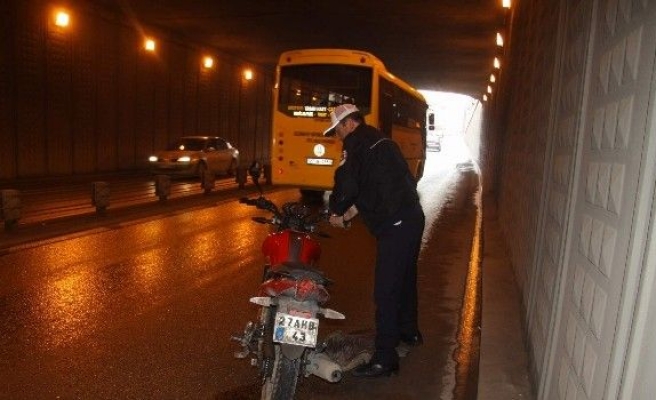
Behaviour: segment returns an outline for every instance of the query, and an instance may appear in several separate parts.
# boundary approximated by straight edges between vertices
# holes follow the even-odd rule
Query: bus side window
[[[390,92],[391,88],[388,82],[385,79],[379,78],[379,124],[380,122],[379,130],[386,136],[391,137],[392,126],[394,121],[394,107],[392,95]]]

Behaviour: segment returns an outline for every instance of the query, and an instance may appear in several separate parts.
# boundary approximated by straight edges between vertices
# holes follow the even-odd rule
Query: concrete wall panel
[[[648,376],[638,367],[651,364],[653,347],[646,333],[654,318],[644,312],[653,302],[653,266],[648,265],[649,239],[653,234],[654,184],[653,174],[656,145],[653,140],[654,58],[656,51],[656,3],[644,0],[565,0],[558,2],[521,2],[513,12],[512,49],[506,49],[510,68],[505,70],[505,84],[513,83],[488,110],[502,148],[501,170],[497,187],[501,222],[509,245],[513,266],[522,294],[532,373],[539,399],[651,398],[652,392],[634,386]]]
[[[176,138],[185,135],[185,94],[185,82],[181,77],[185,76],[186,68],[186,49],[180,45],[174,43],[170,48],[171,60],[169,65],[168,84],[168,102],[169,106],[168,119],[168,130],[163,138],[158,139],[157,145],[164,145],[173,142]],[[164,143],[159,139],[165,139]]]
[[[185,74],[179,79],[183,79],[183,102],[182,106],[184,111],[184,135],[193,135],[198,133],[199,125],[198,102],[198,65],[193,58],[189,56],[188,52],[185,52]]]
[[[118,122],[117,131],[118,168],[121,170],[136,169],[135,136],[137,112],[137,64],[139,57],[147,56],[141,45],[143,38],[137,35],[134,31],[125,28],[120,30],[117,38],[118,42],[118,69],[119,73],[117,77],[117,118]]]
[[[16,75],[14,92],[16,108],[16,115],[15,130],[16,143],[14,155],[16,166],[16,174],[20,176],[36,176],[47,173],[46,158],[47,151],[46,140],[46,106],[45,97],[46,67],[44,62],[46,29],[43,15],[47,12],[45,7],[37,7],[33,4],[28,2],[17,2],[15,9],[18,22],[15,26],[16,37],[15,46],[16,61],[14,71]]]
[[[0,64],[0,140],[3,144],[0,148],[0,180],[7,179],[16,175],[16,158],[15,113],[16,113],[13,93],[15,89],[14,84],[14,71],[15,59],[14,55],[15,31],[14,23],[16,16],[10,12],[4,12],[0,14],[0,26],[5,27],[6,34],[0,35],[0,60],[4,60]]]
[[[72,162],[73,158],[72,145],[72,90],[73,86],[72,77],[72,42],[71,31],[55,25],[52,18],[46,18],[46,54],[45,58],[46,76],[46,91],[45,95],[46,113],[46,125],[45,138],[46,152],[45,156],[46,172],[50,175],[68,175],[72,173]]]
[[[111,22],[104,19],[99,19],[95,21],[94,29],[98,36],[95,46],[96,51],[93,56],[97,59],[95,72],[96,86],[96,98],[95,102],[96,118],[95,123],[96,127],[95,146],[97,157],[95,167],[95,171],[113,171],[118,169],[118,130],[119,122],[118,117],[119,91],[118,87],[119,77],[119,43],[118,38],[119,32]]]
[[[101,42],[101,38],[95,28],[97,20],[82,19],[76,22],[76,28],[89,34],[75,36],[72,48],[72,86],[73,90],[71,102],[72,172],[76,174],[91,173],[95,171],[97,157],[95,144],[96,140],[97,98],[97,81],[95,75],[98,70],[97,61],[95,57],[97,44]]]
[[[580,165],[575,176],[575,194],[573,199],[571,231],[567,238],[567,245],[571,250],[565,259],[564,272],[564,285],[554,347],[554,363],[546,397],[588,399],[617,398],[623,377],[630,334],[634,320],[634,307],[643,271],[648,215],[653,206],[653,198],[642,196],[640,191],[647,191],[653,196],[653,176],[645,176],[645,168],[652,168],[653,159],[647,163],[648,137],[654,133],[648,131],[649,103],[653,101],[654,55],[656,51],[656,2],[606,0],[586,3],[594,5],[593,24],[593,39],[588,43],[591,54],[583,101],[582,144],[577,161]]]

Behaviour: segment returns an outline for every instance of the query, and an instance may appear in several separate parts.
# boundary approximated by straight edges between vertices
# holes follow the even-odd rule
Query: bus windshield
[[[338,105],[346,103],[356,104],[363,115],[369,114],[371,106],[372,71],[371,67],[334,64],[302,64],[281,67],[280,73],[278,110],[291,117],[304,118],[327,118],[331,110]]]

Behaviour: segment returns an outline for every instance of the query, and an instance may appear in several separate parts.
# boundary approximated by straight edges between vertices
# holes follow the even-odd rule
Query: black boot
[[[368,363],[360,366],[356,368],[352,371],[352,375],[358,377],[376,377],[389,376],[393,374],[397,374],[399,370],[399,366],[398,362],[394,364],[386,365],[380,363],[374,360],[373,360]]]

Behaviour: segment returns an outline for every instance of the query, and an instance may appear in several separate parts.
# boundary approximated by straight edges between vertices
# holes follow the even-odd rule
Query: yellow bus
[[[329,113],[337,106],[344,103],[354,103],[364,116],[367,124],[374,126],[398,143],[411,171],[418,180],[423,174],[426,151],[426,135],[425,124],[427,105],[423,96],[415,89],[386,70],[384,64],[372,54],[361,51],[341,49],[305,49],[281,53],[277,67],[273,103],[271,163],[271,176],[273,184],[294,186],[304,190],[328,190],[332,188],[334,171],[339,164],[341,155],[341,142],[336,137],[324,137],[322,133],[330,124]]]

